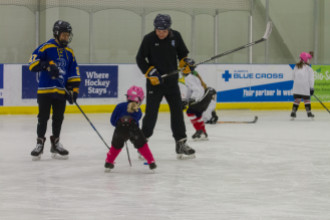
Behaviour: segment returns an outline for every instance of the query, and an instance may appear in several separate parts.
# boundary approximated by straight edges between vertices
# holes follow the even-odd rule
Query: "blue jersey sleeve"
[[[117,105],[112,113],[110,120],[110,122],[115,128],[116,126],[116,124],[119,118],[118,119],[119,111],[120,111],[118,107],[118,105]]]
[[[45,46],[43,43],[43,45],[39,46],[32,54],[29,60],[29,70],[32,72],[38,72],[44,70],[48,65],[49,60],[48,62],[46,59],[46,54],[45,50],[39,50]]]

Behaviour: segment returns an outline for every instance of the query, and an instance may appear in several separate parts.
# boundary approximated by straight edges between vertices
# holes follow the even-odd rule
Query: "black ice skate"
[[[150,163],[149,166],[150,170],[153,170],[157,168],[157,165],[153,162],[154,163]]]
[[[296,118],[296,112],[291,112],[291,115],[290,115],[292,119]]]
[[[308,112],[307,115],[308,117],[313,119],[314,118],[314,114],[311,113],[313,112]]]
[[[192,139],[195,141],[201,141],[208,140],[208,136],[207,133],[202,130],[197,130],[193,136],[192,134]]]
[[[218,116],[217,116],[215,111],[212,111],[212,115],[211,119],[204,123],[209,124],[217,124],[218,118]]]
[[[59,138],[56,138],[53,136],[50,137],[51,143],[51,150],[50,150],[52,154],[52,158],[57,159],[68,159],[68,155],[69,153],[64,147],[63,149],[63,145],[59,142]]]
[[[186,144],[186,139],[182,139],[182,140],[176,142],[176,147],[177,159],[191,159],[195,158],[195,150],[190,147]]]
[[[104,168],[105,166],[105,172],[111,172],[112,169],[114,169],[114,164],[106,162],[105,163]]]
[[[41,154],[43,154],[44,145],[46,138],[37,138],[37,142],[36,146],[31,153],[32,159],[33,160],[40,160],[41,156]]]

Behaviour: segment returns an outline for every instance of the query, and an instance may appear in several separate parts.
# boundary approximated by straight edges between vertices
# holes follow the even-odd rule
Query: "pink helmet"
[[[127,91],[127,100],[136,102],[141,103],[143,101],[144,97],[144,93],[142,88],[137,86],[131,86]]]
[[[300,59],[306,63],[308,63],[309,60],[313,58],[312,57],[311,54],[306,52],[302,52],[300,55]]]

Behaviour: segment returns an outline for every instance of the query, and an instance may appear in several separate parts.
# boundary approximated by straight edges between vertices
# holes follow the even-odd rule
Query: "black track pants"
[[[54,137],[59,137],[60,135],[61,128],[64,117],[64,115],[66,104],[66,100],[53,99],[47,95],[38,95],[38,105],[39,111],[38,118],[37,133],[38,137],[45,137],[45,135],[47,128],[47,123],[49,119],[50,115],[50,111],[52,107],[53,110],[52,121],[52,132]]]
[[[142,130],[146,138],[148,138],[152,136],[155,125],[157,121],[159,107],[163,97],[164,97],[169,105],[170,109],[171,119],[171,128],[174,139],[177,141],[181,139],[186,138],[186,130],[185,126],[183,113],[182,109],[181,96],[178,84],[167,86],[165,85],[153,86],[148,83],[147,86],[146,112],[143,119]]]

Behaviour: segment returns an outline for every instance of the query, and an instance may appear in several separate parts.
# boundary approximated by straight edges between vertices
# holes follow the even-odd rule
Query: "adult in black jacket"
[[[189,66],[194,65],[194,60],[187,58],[189,52],[179,32],[174,30],[170,29],[171,23],[170,15],[158,14],[154,21],[155,30],[145,36],[141,44],[136,57],[137,64],[142,72],[144,73],[147,79],[147,86],[146,112],[143,119],[142,130],[147,139],[152,136],[157,119],[159,107],[164,96],[169,105],[171,116],[171,128],[173,136],[176,142],[176,151],[178,159],[195,157],[195,150],[189,147],[186,143],[187,139],[183,113],[182,111],[181,96],[178,84],[178,75],[176,74],[163,79],[161,76],[171,72],[177,70],[178,66],[178,60],[180,60],[179,66],[189,68]]]

